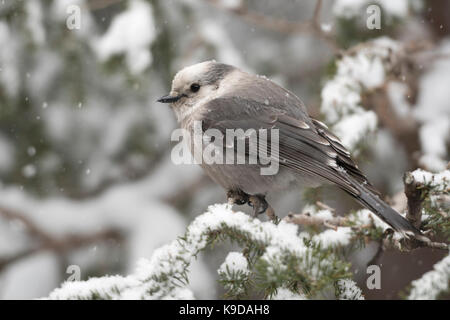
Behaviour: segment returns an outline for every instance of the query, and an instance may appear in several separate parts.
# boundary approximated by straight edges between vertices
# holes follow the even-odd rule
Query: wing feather
[[[249,129],[279,129],[279,157],[274,161],[279,161],[280,166],[285,167],[298,173],[302,173],[335,183],[350,193],[356,195],[360,193],[340,171],[345,170],[348,174],[358,181],[365,184],[372,189],[366,178],[358,168],[355,162],[351,159],[350,154],[341,143],[338,138],[334,135],[321,123],[315,120],[306,121],[291,112],[255,101],[236,97],[225,97],[215,99],[209,102],[206,109],[209,110],[201,115],[204,130],[211,128],[217,129],[225,134],[227,129],[241,129],[245,131]],[[270,151],[270,140],[266,145],[258,139],[257,149],[263,148]],[[249,145],[253,140],[246,139],[246,151],[250,150]]]

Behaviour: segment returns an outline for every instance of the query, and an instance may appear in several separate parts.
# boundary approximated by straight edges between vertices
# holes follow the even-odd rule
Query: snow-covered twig
[[[313,216],[306,212],[304,213],[290,214],[286,216],[283,220],[287,222],[305,226],[324,226],[335,230],[339,227],[344,226],[348,226],[348,219],[345,217],[341,217],[337,216],[337,217],[326,218],[318,216]]]
[[[433,270],[426,273],[419,279],[412,282],[412,287],[408,299],[413,300],[426,300],[437,299],[440,294],[448,291],[450,283],[450,255],[448,255],[442,260],[433,266]]]
[[[421,224],[422,212],[422,203],[424,199],[423,194],[423,188],[419,188],[424,185],[415,180],[413,175],[409,172],[406,172],[403,177],[405,194],[407,198],[407,208],[408,208],[406,217],[408,221],[410,221],[415,227],[419,229]]]
[[[428,189],[433,192],[450,192],[450,170],[445,170],[439,173],[432,173],[421,169],[417,169],[411,173],[413,179],[424,187]]]
[[[325,227],[332,230],[326,230],[313,237],[316,242],[320,242],[324,247],[341,246],[348,245],[352,240],[364,235],[365,240],[381,241],[383,250],[389,248],[404,251],[410,251],[422,247],[427,247],[444,250],[448,250],[448,246],[446,243],[434,242],[424,236],[419,239],[403,237],[393,231],[387,224],[382,221],[367,209],[363,209],[344,217],[335,216],[331,210],[327,209],[317,210],[312,207],[307,207],[304,213],[290,214],[282,220],[286,222],[306,226]]]
[[[361,290],[357,285],[356,282],[350,279],[342,279],[337,281],[336,286],[336,291],[338,292],[338,296],[340,300],[364,300],[364,297]]]

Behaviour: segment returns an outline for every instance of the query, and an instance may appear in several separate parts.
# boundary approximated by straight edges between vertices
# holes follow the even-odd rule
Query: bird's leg
[[[273,209],[265,199],[265,195],[250,195],[248,199],[248,203],[252,208],[253,206],[253,216],[256,217],[260,214],[264,213],[264,211],[271,220],[275,220],[276,218],[275,213]]]
[[[227,195],[228,203],[234,205],[232,204],[241,205],[248,203],[249,199],[249,198],[248,194],[247,194],[241,190],[237,189],[239,190],[229,190],[227,191]]]
[[[253,216],[256,217],[260,214],[264,213],[268,205],[263,196],[259,195],[252,195],[250,196],[249,197],[248,203],[253,209]]]

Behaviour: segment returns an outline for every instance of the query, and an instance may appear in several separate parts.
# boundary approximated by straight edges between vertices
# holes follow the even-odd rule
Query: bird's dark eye
[[[192,92],[196,92],[200,89],[200,85],[197,83],[193,83],[192,85],[191,83],[190,89]]]

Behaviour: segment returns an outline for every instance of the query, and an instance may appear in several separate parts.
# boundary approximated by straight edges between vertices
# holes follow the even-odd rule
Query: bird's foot
[[[264,213],[266,210],[268,206],[268,204],[265,200],[264,196],[258,195],[251,195],[250,197],[249,195],[248,203],[253,209],[253,216],[256,217],[260,214]]]
[[[240,190],[229,190],[228,189],[227,194],[228,203],[232,205],[236,204],[237,205],[242,205],[248,203],[249,199],[249,195],[244,192]]]
[[[252,195],[248,197],[248,203],[253,209],[253,216],[256,217],[260,214],[265,213],[266,213],[268,217],[272,220],[276,220],[276,216],[274,211],[273,209],[265,199],[265,195]]]

